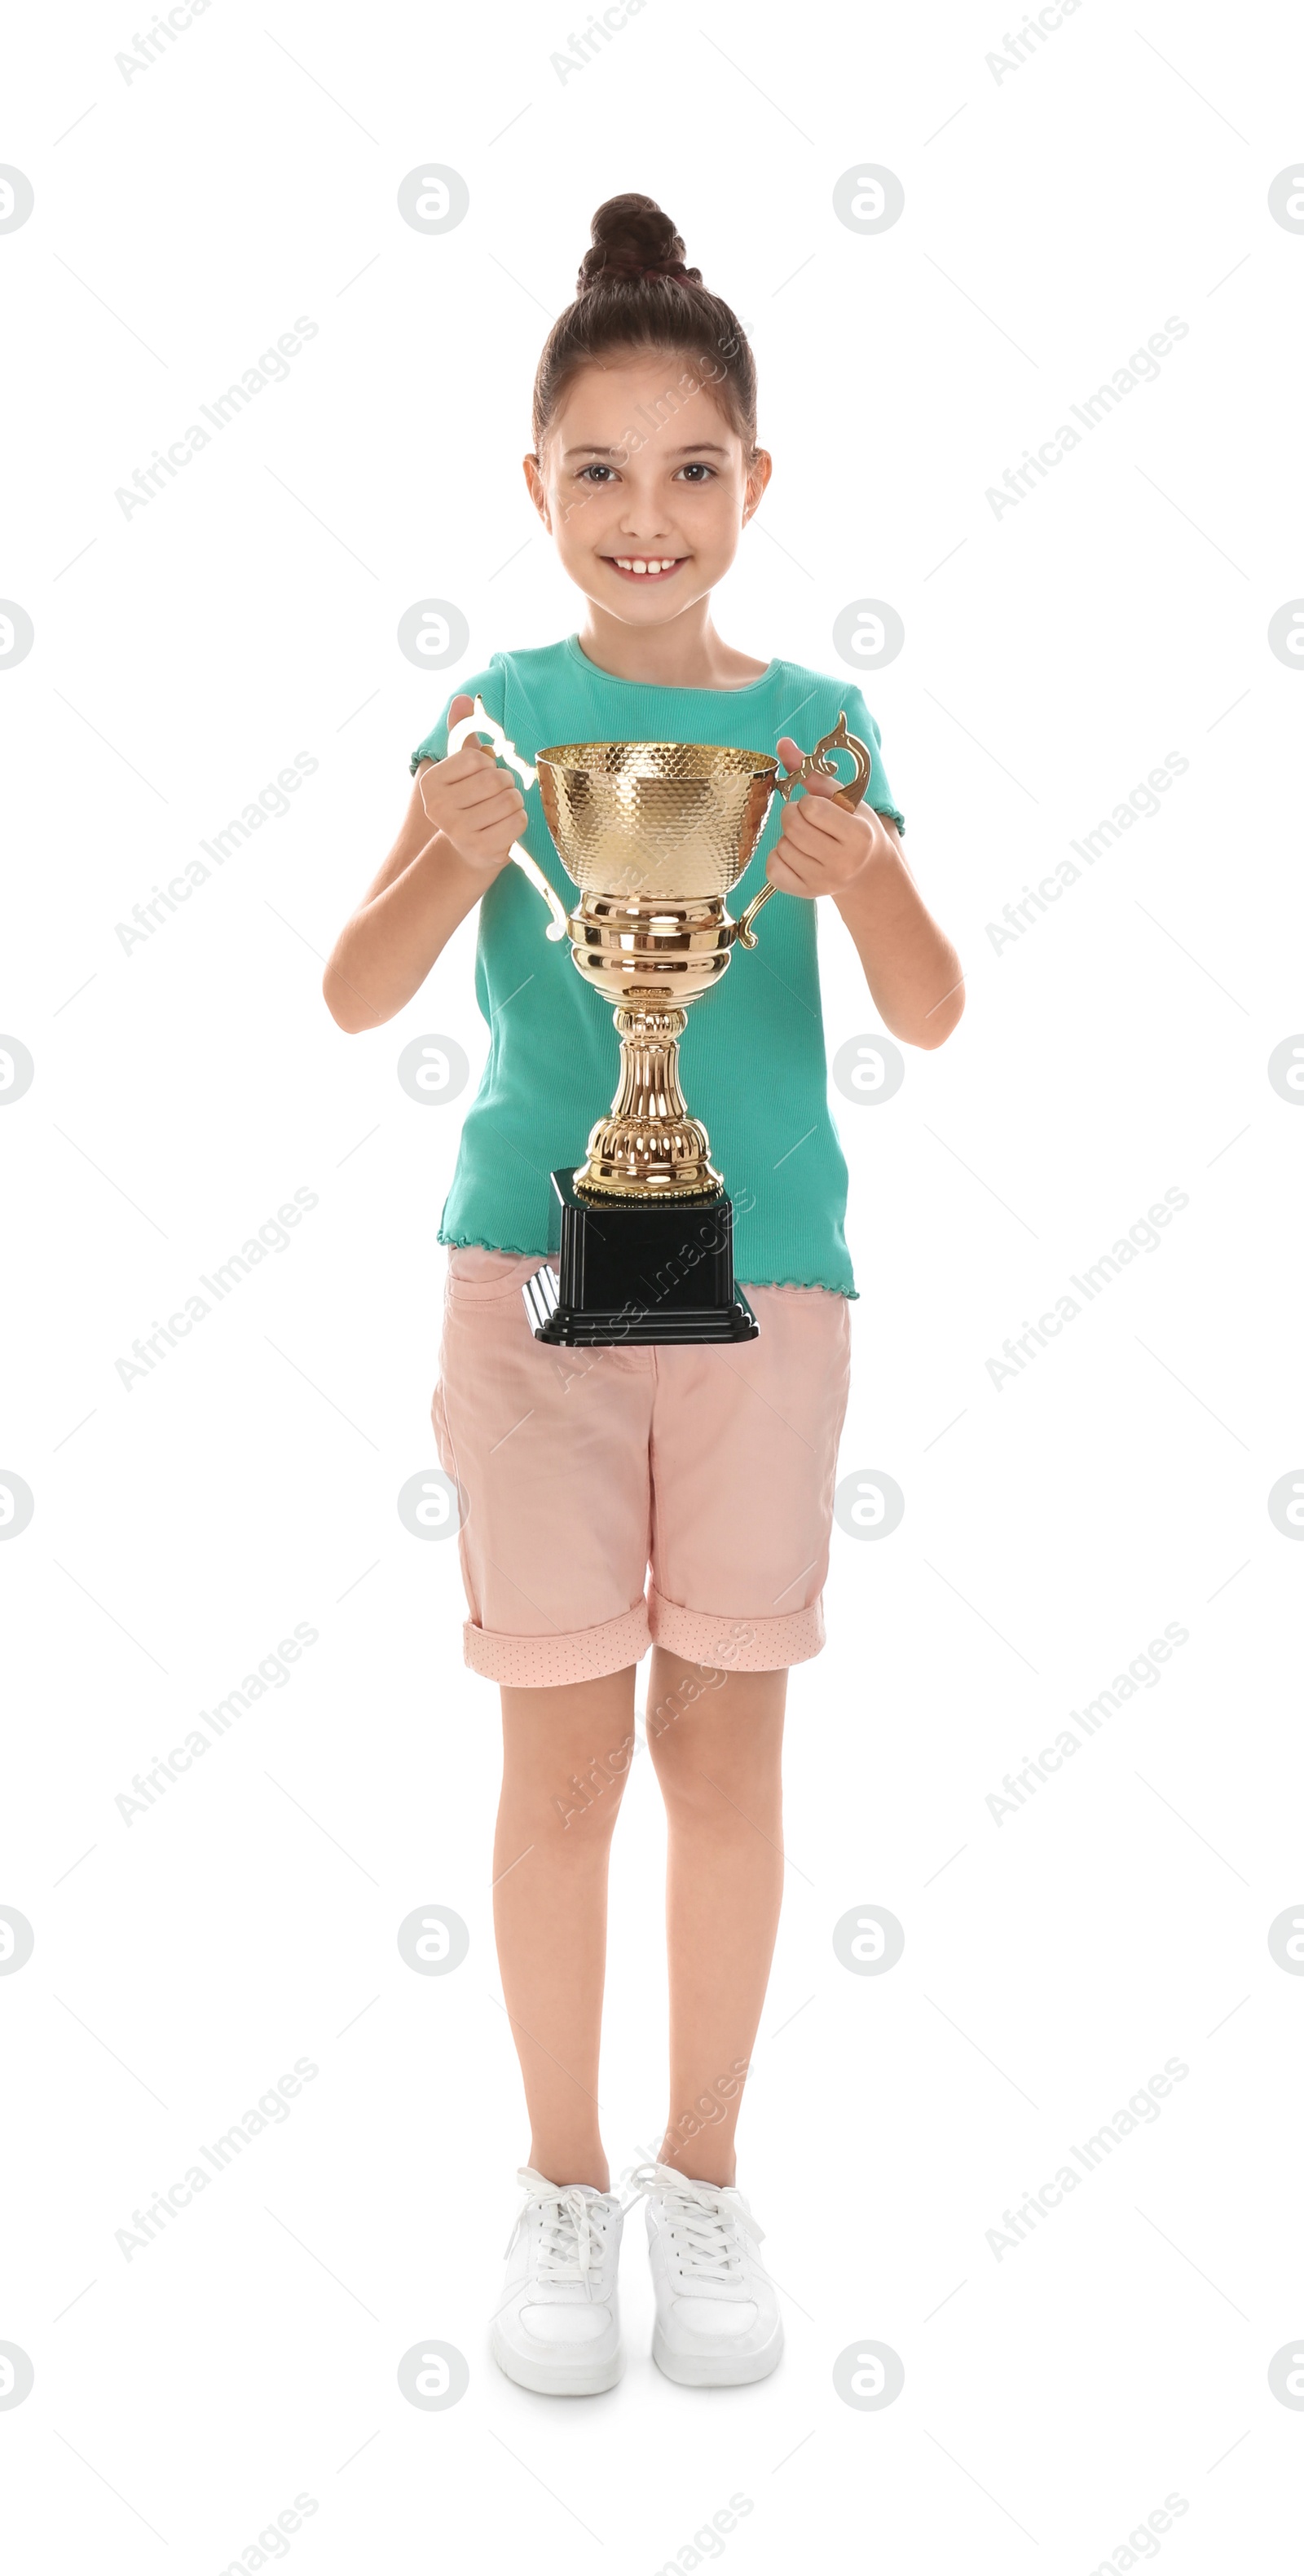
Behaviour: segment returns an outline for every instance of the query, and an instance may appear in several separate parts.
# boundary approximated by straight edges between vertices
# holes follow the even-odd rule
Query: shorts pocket
[[[450,1247],[447,1281],[448,1296],[456,1305],[493,1303],[510,1300],[547,1257],[543,1253],[524,1255],[508,1254],[478,1246],[458,1247]]]

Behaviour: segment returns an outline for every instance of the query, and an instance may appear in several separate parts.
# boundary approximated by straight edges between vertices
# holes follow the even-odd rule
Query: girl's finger
[[[811,881],[814,872],[797,857],[788,853],[781,844],[777,844],[771,854],[767,871],[768,879],[780,890],[809,896],[818,890]]]
[[[828,810],[812,805],[809,810],[803,809],[793,816],[792,829],[799,847],[826,860],[848,845],[845,830],[845,810],[840,808]]]
[[[504,813],[481,807],[473,814],[451,819],[443,826],[451,840],[468,849],[479,849],[489,844],[496,844],[506,834],[510,840],[520,839],[522,828],[516,816],[510,812]]]
[[[457,781],[456,808],[461,811],[480,806],[505,791],[519,798],[519,793],[509,773],[493,764],[472,767],[463,779]]]
[[[806,819],[798,810],[786,818],[778,847],[793,850],[811,858],[829,856],[830,847],[827,835],[817,830],[812,820]]]
[[[463,837],[477,842],[498,841],[505,832],[514,840],[521,837],[521,827],[516,817],[509,812],[496,814],[483,811],[461,827]]]
[[[816,782],[815,791],[798,806],[790,809],[796,818],[801,818],[809,829],[814,829],[825,835],[841,833],[847,816],[847,809],[830,801],[836,792],[836,782]]]
[[[438,764],[441,782],[456,783],[464,779],[489,774],[489,764],[496,769],[496,763],[483,745],[467,742],[460,751],[446,758],[444,762]]]

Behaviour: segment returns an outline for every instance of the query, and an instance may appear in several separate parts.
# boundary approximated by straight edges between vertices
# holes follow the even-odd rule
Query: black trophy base
[[[560,1279],[545,1264],[522,1288],[535,1338],[557,1346],[734,1343],[758,1338],[759,1328],[752,1310],[736,1289],[733,1273],[733,1209],[727,1194],[674,1200],[589,1199],[577,1195],[571,1170],[553,1171],[552,1248],[560,1254]]]

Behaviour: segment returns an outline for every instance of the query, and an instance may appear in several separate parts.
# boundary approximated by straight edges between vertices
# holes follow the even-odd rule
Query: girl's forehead
[[[734,449],[742,444],[719,406],[712,386],[703,380],[708,361],[690,351],[669,348],[634,350],[598,365],[580,367],[563,396],[548,432],[549,444],[566,450],[590,441],[596,444],[619,443],[622,431],[640,426],[645,437],[649,428],[684,419],[688,430]]]

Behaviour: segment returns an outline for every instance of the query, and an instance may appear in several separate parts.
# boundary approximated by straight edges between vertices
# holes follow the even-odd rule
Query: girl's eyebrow
[[[583,456],[609,458],[628,454],[627,448],[621,447],[584,444],[565,450],[564,462]],[[670,450],[669,454],[676,457],[703,455],[727,456],[728,451],[720,445],[704,442],[696,442],[691,445]]]

